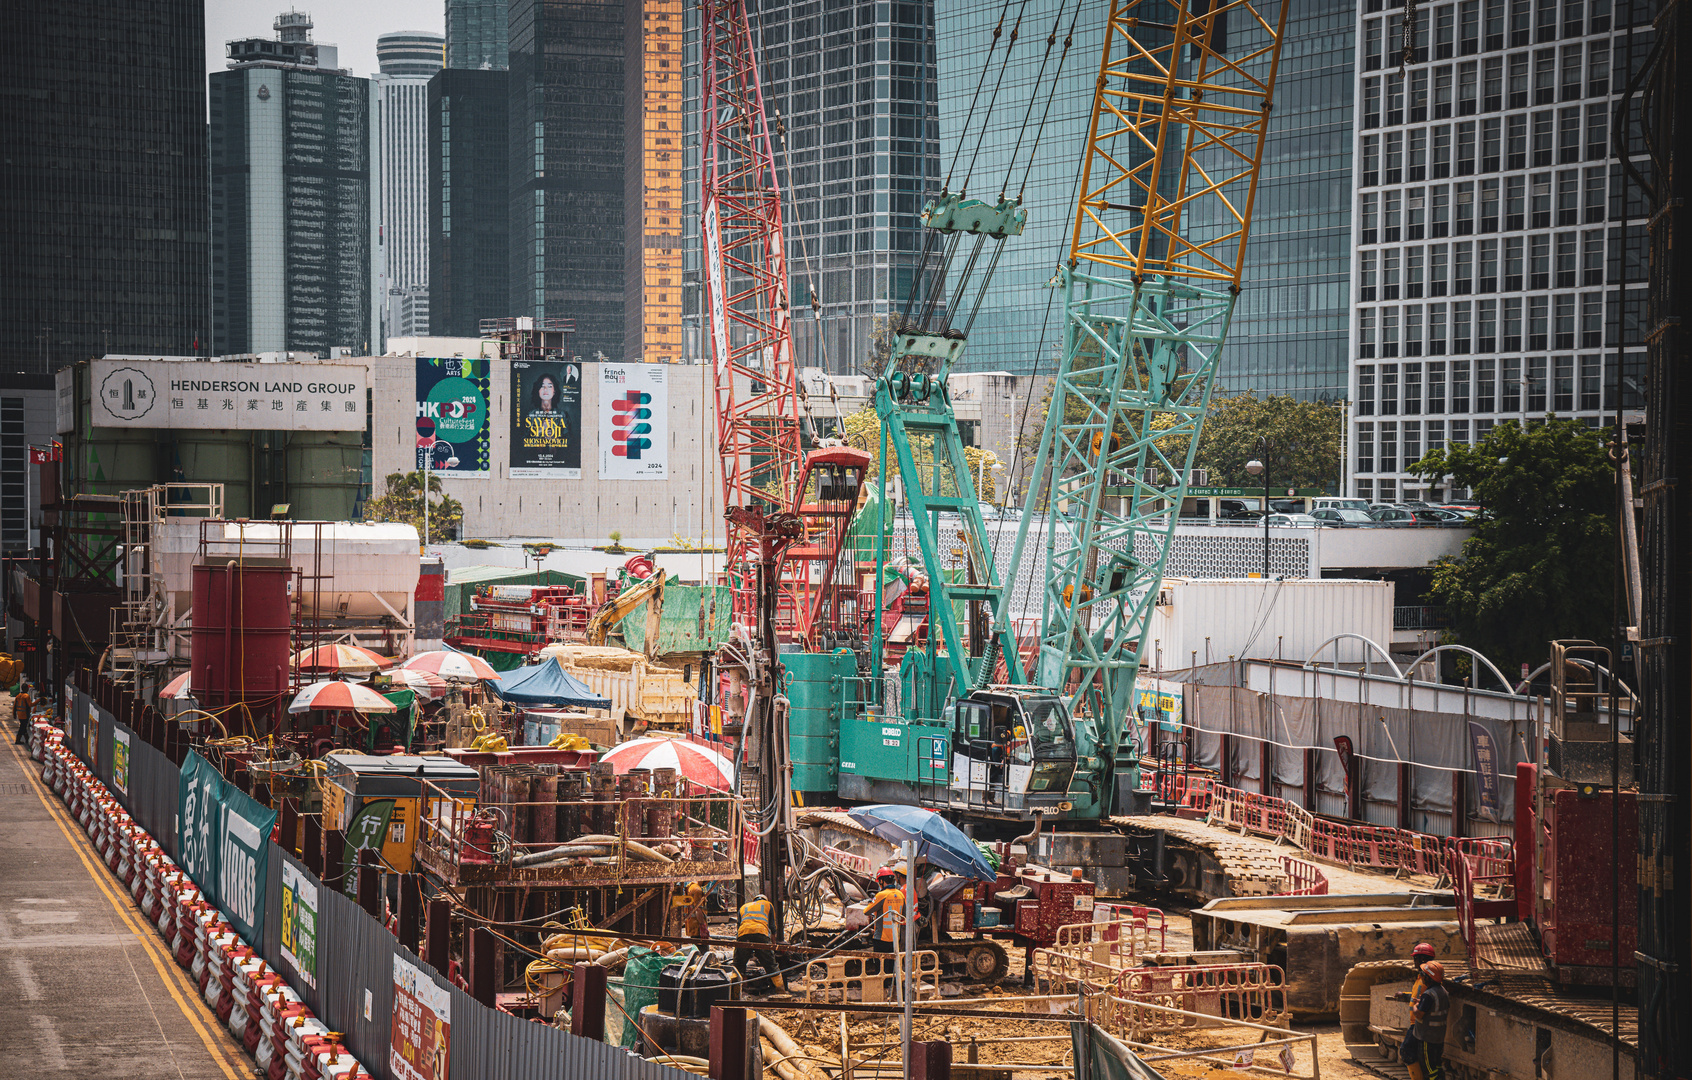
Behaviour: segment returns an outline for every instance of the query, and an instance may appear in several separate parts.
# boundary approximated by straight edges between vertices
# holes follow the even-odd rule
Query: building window
[[[1495,411],[1496,398],[1495,393],[1497,360],[1489,358],[1475,359],[1475,393],[1474,412],[1486,413]]]
[[[1474,116],[1478,110],[1479,84],[1479,64],[1472,61],[1459,65],[1458,69],[1457,114],[1461,116]]]
[[[1602,409],[1602,390],[1603,358],[1599,355],[1588,354],[1580,356],[1580,393],[1579,408],[1584,411],[1596,411]]]
[[[1356,414],[1360,416],[1372,416],[1375,411],[1375,365],[1360,365],[1358,369]]]
[[[1470,374],[1471,362],[1467,360],[1453,360],[1451,364],[1451,374],[1449,411],[1453,413],[1465,413],[1469,411]]]
[[[1588,51],[1587,88],[1587,95],[1591,97],[1602,97],[1609,94],[1610,49],[1606,46],[1595,42],[1595,47]]]
[[[1520,413],[1522,404],[1521,391],[1522,368],[1520,358],[1504,358],[1499,361],[1500,375],[1500,412],[1511,413]]]
[[[1404,356],[1411,357],[1422,355],[1422,305],[1406,305],[1404,309]],[[1411,367],[1419,367],[1419,365],[1407,365],[1407,369]]]
[[[1398,364],[1384,364],[1379,367],[1380,379],[1380,414],[1389,416],[1398,414]]]
[[[1555,297],[1552,332],[1553,336],[1552,349],[1572,349],[1576,347],[1575,314],[1576,297],[1572,294],[1560,294]]]
[[[1541,49],[1535,51],[1533,59],[1533,105],[1552,105],[1556,99],[1556,49]]]
[[[1529,297],[1528,306],[1527,349],[1538,350],[1548,348],[1548,330],[1550,307],[1549,298],[1544,296]]]
[[[1408,421],[1403,423],[1401,436],[1403,468],[1409,469],[1421,458],[1421,423]]]
[[[1450,235],[1450,198],[1449,185],[1433,185],[1429,190],[1431,205],[1430,224],[1431,228],[1430,235],[1434,238],[1442,238]]]
[[[1381,110],[1381,77],[1375,77],[1364,80],[1363,107],[1363,127],[1368,130],[1380,126]]]
[[[1424,271],[1423,264],[1424,252],[1422,246],[1416,245],[1405,249],[1405,297],[1410,298],[1419,298],[1423,297],[1424,280],[1423,275]]]
[[[1556,233],[1555,242],[1555,287],[1559,289],[1575,288],[1577,284],[1579,254],[1578,250],[1579,236],[1573,232]]]
[[[1560,100],[1566,102],[1580,99],[1582,95],[1583,70],[1582,63],[1582,46],[1577,43],[1562,47],[1560,59]]]
[[[1372,250],[1359,252],[1359,285],[1358,298],[1359,302],[1372,302],[1376,299],[1377,281],[1377,253]]]
[[[1528,285],[1529,290],[1541,290],[1550,288],[1550,236],[1546,234],[1538,234],[1529,238]]]
[[[1360,243],[1367,245],[1377,243],[1378,233],[1379,196],[1375,194],[1366,194],[1360,197]]]
[[[1563,0],[1563,34],[1564,38],[1573,37],[1579,37],[1583,35],[1583,7],[1582,0]]]
[[[1376,70],[1382,68],[1383,52],[1383,22],[1380,18],[1365,22],[1364,70]]]
[[[1490,352],[1498,347],[1498,300],[1475,300],[1475,352]],[[1451,352],[1468,352],[1468,348],[1460,349],[1453,346]]]
[[[1483,441],[1496,424],[1492,419],[1477,419],[1474,423],[1475,434],[1474,437],[1474,442],[1478,444]]]
[[[1504,244],[1503,273],[1503,291],[1508,292],[1520,291],[1523,287],[1525,266],[1524,254],[1525,242],[1523,237],[1506,237]]]
[[[1513,176],[1505,179],[1505,216],[1504,231],[1516,231],[1525,228],[1526,191],[1525,177]]]
[[[1455,53],[1455,38],[1456,22],[1454,5],[1447,4],[1436,9],[1434,33],[1434,60],[1450,59]]]
[[[1545,412],[1547,408],[1547,359],[1543,357],[1532,357],[1527,360],[1526,370],[1527,376],[1527,412],[1537,415]]]
[[[1375,463],[1374,458],[1374,423],[1362,423],[1357,426],[1357,441],[1356,462],[1354,472],[1373,472]]]
[[[1555,110],[1546,109],[1532,114],[1530,118],[1531,128],[1531,163],[1533,167],[1544,167],[1553,164],[1555,147]]]
[[[1477,292],[1483,293],[1497,292],[1498,262],[1498,240],[1489,239],[1476,242],[1477,258]]]
[[[1449,244],[1434,244],[1429,246],[1429,295],[1437,297],[1448,295],[1448,276]]]
[[[1581,296],[1581,313],[1580,348],[1598,348],[1602,346],[1603,294],[1587,293]]]
[[[1379,452],[1376,472],[1395,472],[1398,466],[1397,445],[1397,424],[1390,422],[1384,422],[1379,425]]]
[[[1401,191],[1393,190],[1384,193],[1382,215],[1382,243],[1399,243],[1401,228]]]
[[[1479,232],[1484,233],[1497,232],[1499,225],[1500,185],[1498,179],[1485,179],[1480,184],[1480,215]]]
[[[1551,173],[1540,173],[1532,175],[1529,222],[1530,227],[1534,229],[1545,229],[1551,227]]]
[[[1377,496],[1379,501],[1383,503],[1393,503],[1396,498],[1397,485],[1395,480],[1389,479],[1380,479],[1377,483]]]
[[[1552,358],[1553,369],[1552,400],[1552,411],[1565,414],[1574,410],[1575,390],[1575,358],[1571,355],[1560,355]]]
[[[1428,304],[1427,327],[1427,341],[1426,350],[1428,356],[1442,356],[1446,354],[1447,310],[1445,303]]]
[[[1358,356],[1362,359],[1374,358],[1376,354],[1375,331],[1375,309],[1365,307],[1358,312]]]
[[[1434,70],[1433,85],[1433,119],[1449,119],[1453,115],[1454,95],[1454,74],[1451,66],[1445,65]]]
[[[1388,185],[1403,183],[1404,151],[1404,134],[1400,132],[1388,132],[1384,138],[1384,183]]]
[[[1394,306],[1379,308],[1381,323],[1381,355],[1385,358],[1395,358],[1399,356],[1399,328],[1398,323],[1399,309]]]
[[[1445,380],[1445,364],[1441,362],[1431,362],[1426,365],[1425,400],[1425,412],[1430,415],[1442,414],[1446,411],[1445,404],[1446,385]]]
[[[1402,377],[1401,412],[1405,415],[1420,415],[1422,408],[1422,365],[1418,363],[1407,363],[1402,366]]]
[[[1451,420],[1449,424],[1450,432],[1448,445],[1468,445],[1469,425],[1469,420]]]
[[[1462,301],[1452,304],[1451,353],[1465,353],[1470,351],[1471,333],[1470,302]],[[1490,303],[1483,301],[1475,303],[1477,308]]]
[[[1485,0],[1484,27],[1484,48],[1488,51],[1504,48],[1505,44],[1506,12],[1506,0]]]
[[[1397,248],[1389,248],[1381,251],[1382,276],[1381,280],[1382,298],[1388,300],[1398,299],[1400,295],[1400,268],[1401,250]]]
[[[1466,236],[1474,233],[1475,194],[1473,181],[1455,184],[1454,195],[1454,233],[1458,236]]]
[[[1606,182],[1607,176],[1607,168],[1603,166],[1586,168],[1584,186],[1585,222],[1589,224],[1603,223],[1607,216]]]
[[[1557,225],[1562,226],[1571,226],[1579,223],[1580,209],[1580,170],[1563,170],[1557,174]]]
[[[1404,123],[1405,94],[1406,90],[1405,80],[1402,76],[1396,74],[1387,76],[1385,83],[1386,121],[1387,126],[1394,126]],[[1420,118],[1425,120],[1425,114]],[[1425,89],[1425,80],[1422,84]]]
[[[1523,52],[1514,54],[1509,57],[1508,95],[1508,108],[1513,110],[1525,108],[1529,105],[1530,53]]]
[[[1419,187],[1405,189],[1405,238],[1409,240],[1423,239],[1427,213],[1424,189]]]
[[[1542,43],[1556,40],[1558,25],[1558,0],[1537,0],[1536,9],[1536,24],[1535,41]]]
[[[1608,106],[1605,102],[1586,106],[1586,160],[1604,161],[1609,155],[1608,134]]]
[[[1453,295],[1467,295],[1472,291],[1473,275],[1473,243],[1464,241],[1453,245]]]
[[[1581,284],[1585,286],[1602,285],[1604,276],[1604,238],[1602,230],[1587,230],[1582,235],[1582,277]]]
[[[1378,185],[1380,181],[1379,171],[1380,167],[1380,136],[1376,135],[1363,136],[1361,144],[1362,163],[1360,185],[1370,187]],[[1366,200],[1374,196],[1365,196]]]
[[[1560,109],[1558,119],[1558,151],[1557,160],[1559,164],[1574,164],[1582,160],[1582,109],[1577,106]]]
[[[1496,112],[1503,108],[1504,57],[1492,57],[1482,61],[1482,95],[1481,108],[1483,112]]]
[[[1373,497],[1374,485],[1372,480],[1359,479],[1355,481],[1355,497],[1367,501],[1372,501]]]
[[[1432,130],[1431,179],[1448,179],[1451,174],[1451,166],[1452,132],[1451,125],[1437,125]]]
[[[1426,422],[1426,445],[1425,450],[1427,454],[1432,454],[1443,450],[1445,446],[1445,425],[1443,421],[1430,420]]]

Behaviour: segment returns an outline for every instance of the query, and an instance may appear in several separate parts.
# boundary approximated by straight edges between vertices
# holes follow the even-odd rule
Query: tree
[[[1194,466],[1207,469],[1211,486],[1261,488],[1263,478],[1253,476],[1244,468],[1247,462],[1260,456],[1256,439],[1266,435],[1279,449],[1271,466],[1269,480],[1274,488],[1299,487],[1322,487],[1340,480],[1341,412],[1333,406],[1280,395],[1258,397],[1251,393],[1225,398],[1213,397],[1200,439]]]
[[[385,494],[365,501],[365,520],[375,522],[394,522],[412,525],[421,535],[423,531],[422,471],[414,471],[406,473],[392,473],[385,476]],[[429,502],[429,535],[424,542],[441,542],[455,538],[462,523],[462,505],[456,500],[443,494],[441,477],[432,471],[429,477],[429,491],[442,497]]]
[[[1616,560],[1614,471],[1599,433],[1577,421],[1548,418],[1524,428],[1514,422],[1499,425],[1474,447],[1459,444],[1431,452],[1406,470],[1429,480],[1449,476],[1455,486],[1470,488],[1485,509],[1460,556],[1435,563],[1431,594],[1448,608],[1457,638],[1509,670],[1519,663],[1537,663],[1546,657],[1548,640],[1560,638],[1608,639],[1613,611],[1613,568]]]
[[[867,451],[873,457],[865,483],[875,480],[881,473],[880,457],[882,422],[874,407],[866,407],[840,419],[841,438],[847,445]],[[980,475],[983,485],[977,496],[983,501],[994,504],[999,500],[991,460],[983,470],[982,461],[988,450],[966,446],[963,451],[973,481]],[[911,439],[913,455],[920,462],[931,459],[933,436],[916,436]],[[899,474],[898,460],[894,455],[888,465],[887,474],[890,478]]]

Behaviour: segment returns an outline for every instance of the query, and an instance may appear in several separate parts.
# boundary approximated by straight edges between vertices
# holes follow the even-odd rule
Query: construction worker
[[[866,910],[870,928],[875,935],[874,951],[880,953],[893,953],[900,950],[898,944],[904,923],[905,893],[900,873],[892,866],[884,866],[876,873],[879,890],[871,900]]]
[[[1412,961],[1417,973],[1408,1001],[1414,1002],[1420,999],[1422,993],[1426,988],[1426,981],[1423,969],[1426,963],[1435,959],[1436,950],[1429,942],[1420,942],[1414,948],[1412,954]]]
[[[1443,966],[1438,960],[1430,960],[1422,965],[1421,981],[1426,986],[1412,1004],[1412,1024],[1401,1047],[1400,1056],[1412,1080],[1443,1080],[1442,1066],[1443,1046],[1450,1010],[1450,997],[1443,983]]]
[[[27,683],[20,683],[19,691],[12,701],[14,719],[18,725],[15,743],[20,744],[27,744],[33,704]]]
[[[706,897],[702,884],[695,882],[688,886],[686,896],[687,904],[684,910],[682,930],[683,936],[698,939],[706,939],[709,935],[706,917]]]
[[[772,952],[744,947],[748,945],[772,943],[771,928],[774,912],[773,905],[764,894],[760,893],[740,907],[737,934],[738,945],[734,955],[734,965],[745,979],[747,992],[756,992],[771,985],[769,974],[777,967]],[[756,958],[764,975],[754,982],[748,973],[748,964]]]

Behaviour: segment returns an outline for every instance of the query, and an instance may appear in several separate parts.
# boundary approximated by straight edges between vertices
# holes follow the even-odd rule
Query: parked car
[[[1371,508],[1370,502],[1360,498],[1332,497],[1320,497],[1314,500],[1313,509],[1317,510],[1326,509],[1353,510],[1367,514]]]
[[[1377,525],[1385,527],[1413,527],[1417,525],[1415,513],[1409,509],[1393,506],[1383,506],[1372,511],[1370,515]]]
[[[1430,507],[1426,508],[1418,508],[1413,511],[1419,524],[1424,523],[1436,524],[1443,527],[1466,527],[1469,523],[1468,516],[1460,513],[1440,508]]]
[[[1272,527],[1305,527],[1312,528],[1317,526],[1318,522],[1312,515],[1301,513],[1278,513],[1270,515],[1268,524]]]
[[[1261,522],[1263,517],[1262,512],[1257,510],[1239,510],[1234,512],[1224,513],[1219,519],[1219,523],[1234,525]]]
[[[1333,527],[1371,527],[1377,524],[1367,511],[1354,508],[1325,507],[1313,510],[1309,516],[1315,520],[1318,525]]]

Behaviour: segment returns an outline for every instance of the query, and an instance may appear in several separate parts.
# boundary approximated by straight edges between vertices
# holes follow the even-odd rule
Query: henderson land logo
[[[156,403],[157,393],[151,378],[137,368],[125,366],[114,369],[101,383],[100,400],[105,411],[118,418],[132,420],[144,417]]]

